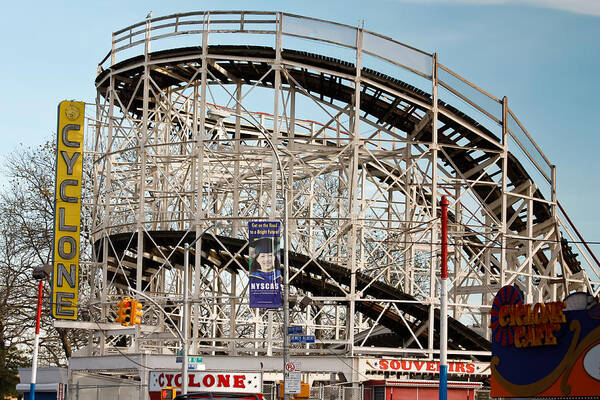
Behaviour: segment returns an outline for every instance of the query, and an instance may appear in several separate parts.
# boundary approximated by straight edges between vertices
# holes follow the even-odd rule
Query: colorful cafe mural
[[[492,344],[491,379],[491,397],[591,396],[600,394],[600,305],[597,299],[585,293],[579,292],[570,295],[562,301],[545,303],[524,304],[521,291],[515,286],[505,286],[499,290],[494,300],[491,311]]]

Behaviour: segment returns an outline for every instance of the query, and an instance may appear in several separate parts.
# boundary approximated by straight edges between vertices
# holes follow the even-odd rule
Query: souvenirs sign
[[[393,359],[389,358],[377,359],[374,358],[370,359],[363,359],[362,362],[363,371],[399,372],[406,372],[432,374],[440,374],[439,361],[433,361],[413,359]],[[490,375],[489,364],[485,363],[461,361],[449,362],[448,374],[453,375]]]

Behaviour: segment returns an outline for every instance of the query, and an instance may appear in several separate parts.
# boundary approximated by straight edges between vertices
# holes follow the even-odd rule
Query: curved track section
[[[411,337],[411,330],[415,330],[428,320],[429,308],[415,298],[384,282],[373,282],[368,275],[358,273],[356,288],[364,293],[366,299],[382,299],[398,301],[397,307],[383,307],[375,301],[366,300],[357,304],[357,311],[374,320],[378,319],[380,324],[398,336],[395,340],[405,344]],[[351,282],[346,267],[327,262],[315,262],[305,255],[291,252],[289,256],[291,273],[298,276],[291,282],[297,287],[316,297],[343,297]],[[202,255],[200,268],[229,269],[232,273],[244,275],[249,269],[248,261],[244,254],[248,241],[206,234],[202,237],[200,250]],[[188,232],[161,231],[148,233],[145,243],[150,243],[144,247],[145,258],[142,279],[149,282],[153,273],[164,265],[155,255],[168,253],[173,250],[171,246],[175,243],[192,242],[196,237]],[[126,259],[121,259],[121,269],[116,255],[128,253],[134,255],[128,258],[131,263],[135,259],[136,243],[137,236],[132,239],[129,233],[115,235],[111,240],[112,245],[108,257],[111,269],[108,277],[114,284],[124,287],[136,285],[135,268],[122,267]],[[490,342],[453,318],[449,318],[449,348],[456,350],[472,349],[476,352],[491,352]],[[178,266],[183,265],[183,248],[179,247],[170,262]],[[428,332],[422,332],[420,339],[426,343]],[[436,326],[439,326],[439,315],[435,315]],[[97,243],[96,247],[100,257],[102,252]],[[437,334],[435,346],[439,346]],[[301,299],[293,299],[295,303]]]

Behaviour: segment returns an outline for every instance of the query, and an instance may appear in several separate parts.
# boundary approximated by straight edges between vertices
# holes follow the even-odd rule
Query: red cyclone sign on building
[[[188,374],[188,392],[217,392],[257,394],[262,392],[262,377],[260,373],[248,372],[194,372],[190,371]],[[180,371],[151,371],[149,375],[149,392],[151,400],[160,400],[160,390],[165,387],[181,387],[182,376]]]

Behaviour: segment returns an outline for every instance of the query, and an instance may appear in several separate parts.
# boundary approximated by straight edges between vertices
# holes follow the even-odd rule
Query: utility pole
[[[448,212],[449,201],[447,200],[446,196],[442,196],[441,203],[441,285],[440,308],[440,371],[439,394],[439,400],[447,400],[447,373],[448,369],[447,354],[447,325],[448,321],[447,316],[448,312],[447,301],[448,294],[447,287],[447,282],[448,274],[447,270],[448,244],[447,238]]]
[[[53,266],[47,265],[34,268],[33,274],[33,278],[38,280],[38,295],[36,319],[36,325],[34,341],[33,355],[30,388],[30,399],[35,400],[35,396],[37,376],[37,370],[39,346],[40,325],[44,280],[49,277],[49,272]]]

